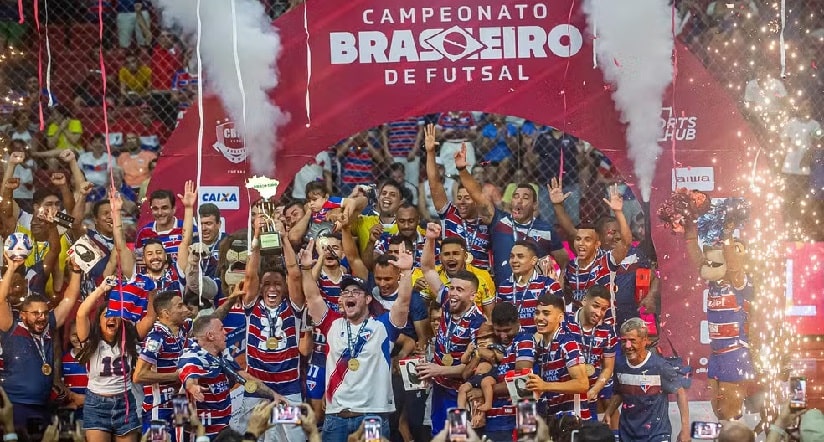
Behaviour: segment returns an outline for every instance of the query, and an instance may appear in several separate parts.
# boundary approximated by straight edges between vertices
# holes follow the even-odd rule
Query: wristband
[[[6,441],[18,441],[18,436],[16,433],[12,432],[13,433],[8,433],[3,436],[3,440]]]
[[[72,273],[81,274],[83,273],[83,271],[79,269],[75,270],[76,269],[71,269],[71,271]]]
[[[244,440],[256,441],[258,440],[258,436],[257,436],[253,433],[248,431],[244,434],[243,439]],[[202,442],[200,441],[195,441],[198,442]]]
[[[305,271],[311,271],[313,268],[313,266],[308,266],[300,265],[299,268],[300,270]]]
[[[196,438],[196,442],[210,442],[210,440],[208,436],[202,435],[204,436],[199,436]]]
[[[459,171],[464,171],[468,168],[465,166],[461,167],[457,167],[456,165],[456,169]]]

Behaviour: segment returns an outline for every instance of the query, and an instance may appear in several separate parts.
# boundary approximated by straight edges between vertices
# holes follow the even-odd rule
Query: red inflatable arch
[[[592,45],[578,1],[570,14],[572,1],[508,0],[351,0],[343,3],[331,0],[312,0],[275,21],[284,45],[278,64],[280,86],[270,95],[292,118],[279,132],[275,172],[283,190],[300,168],[320,151],[355,132],[396,119],[449,110],[475,110],[516,116],[562,128],[605,152],[632,183],[633,167],[625,152],[624,128],[599,69],[593,67]],[[673,191],[673,165],[669,139],[677,134],[676,153],[680,178],[717,197],[741,194],[736,187],[751,134],[724,87],[712,78],[695,56],[679,46],[676,89],[666,93],[660,124],[669,124],[653,185],[651,204],[655,208]],[[677,346],[697,371],[690,393],[693,399],[704,398],[708,343],[701,333],[703,284],[679,264],[686,258],[682,246],[664,229],[653,229],[663,277],[663,305],[666,322],[677,325]],[[243,187],[249,165],[228,161],[231,153],[243,158],[243,146],[216,97],[204,99],[205,138],[203,144],[202,201],[218,202],[224,214],[227,231],[244,226],[247,220],[248,196]],[[168,142],[149,188],[182,189],[184,180],[195,178],[199,115],[192,107]],[[303,24],[306,14],[312,61],[311,82],[307,76],[307,34]],[[306,115],[307,86],[311,107],[311,123]]]

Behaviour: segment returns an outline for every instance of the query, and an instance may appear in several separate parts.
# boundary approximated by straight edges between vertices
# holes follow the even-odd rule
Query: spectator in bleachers
[[[399,182],[404,182],[417,183],[420,179],[420,161],[417,154],[418,154],[423,138],[423,121],[416,117],[410,117],[405,119],[387,123],[382,126],[382,138],[384,154],[387,158],[391,158],[395,162],[399,162],[404,164],[405,176],[402,180],[394,179]]]
[[[140,61],[136,53],[132,52],[126,55],[124,65],[120,68],[118,76],[120,87],[121,98],[126,105],[132,105],[141,104],[152,87],[152,69]]]
[[[313,159],[309,158],[304,166],[298,172],[295,177],[291,194],[293,199],[298,200],[302,200],[306,199],[306,194],[305,190],[306,184],[315,181],[324,181],[328,192],[332,193],[333,188],[331,168],[332,160],[332,155],[329,150],[325,150],[318,153]]]
[[[157,158],[157,153],[142,149],[137,135],[133,133],[128,133],[122,150],[117,159],[117,163],[124,173],[124,182],[139,194],[141,185],[150,177],[150,163]]]
[[[57,105],[58,103],[57,99],[51,91],[44,86],[41,89],[39,80],[37,76],[30,76],[26,81],[26,97],[23,104],[33,112],[39,111],[39,105],[42,105],[43,109]]]
[[[124,144],[126,132],[137,132],[132,122],[122,118],[120,107],[109,101],[106,114],[108,120],[97,119],[92,122],[92,127],[88,128],[91,133],[105,133],[108,128],[108,142],[112,149],[118,149]]]
[[[0,0],[0,52],[5,52],[7,47],[14,47],[19,48],[22,46],[23,40],[28,28],[28,22],[23,23],[19,23],[18,4],[17,0]]]
[[[113,47],[117,38],[116,33],[116,14],[113,1],[105,0],[84,0],[86,5],[85,12],[85,21],[88,23],[93,23],[97,24],[101,16],[103,23],[103,48],[109,50]]]
[[[375,165],[383,162],[383,155],[381,151],[374,146],[372,130],[367,130],[359,133],[340,144],[337,149],[337,157],[343,162],[342,171],[341,187],[340,191],[341,195],[348,196],[357,185],[364,184],[370,184],[375,182],[375,176],[374,171]]]
[[[455,167],[454,156],[461,148],[462,143],[466,142],[467,162],[467,166],[470,171],[476,163],[476,156],[473,144],[477,134],[475,132],[477,124],[471,112],[463,111],[452,111],[440,114],[437,121],[437,127],[441,132],[440,141],[441,139],[439,158],[444,166],[447,175],[457,177],[458,172]]]
[[[487,122],[481,131],[480,150],[483,154],[483,161],[491,163],[487,172],[486,178],[496,185],[501,185],[509,174],[509,168],[513,155],[513,151],[517,150],[518,140],[518,126],[505,122],[505,117],[501,115],[489,114],[487,117]]]
[[[172,101],[177,104],[178,114],[177,121],[179,122],[183,117],[186,111],[196,99],[198,86],[198,78],[196,69],[196,61],[194,61],[195,66],[188,66],[192,63],[191,51],[187,51],[187,59],[191,62],[174,73],[171,84],[172,96]]]
[[[27,145],[31,146],[34,139],[35,133],[31,127],[31,115],[29,111],[25,109],[18,109],[12,113],[10,124],[7,133],[10,139],[23,141]]]
[[[46,133],[47,144],[48,150],[41,152],[36,152],[31,155],[37,158],[44,158],[47,164],[52,171],[60,168],[57,158],[62,151],[70,149],[76,152],[82,151],[81,141],[83,133],[83,127],[80,121],[74,117],[65,106],[59,105],[51,109],[47,126]]]
[[[149,5],[149,0],[118,0],[116,5],[117,11],[117,28],[119,44],[121,48],[128,48],[131,46],[133,35],[138,45],[144,47],[149,45],[151,41],[150,24],[150,16],[147,10]]]
[[[104,185],[100,187],[96,187],[87,195],[86,200],[89,209],[85,213],[89,213],[92,204],[106,199],[108,195],[108,190],[113,187],[117,190],[122,200],[122,209],[124,216],[124,223],[130,220],[133,225],[135,220],[133,216],[138,211],[137,200],[137,192],[125,183],[123,170],[118,167],[112,167],[110,174],[107,170],[105,174],[106,180]],[[126,217],[130,218],[127,221]]]
[[[76,107],[91,107],[102,106],[103,102],[103,90],[100,71],[96,70],[91,70],[82,81],[77,84],[73,90],[73,102]],[[117,97],[119,89],[116,76],[110,73],[107,77],[107,82],[106,86],[108,103],[114,104],[118,101]]]
[[[534,168],[534,178],[539,188],[539,201],[549,201],[547,185],[551,178],[559,175],[562,154],[564,158],[562,184],[564,193],[572,193],[564,202],[566,213],[571,217],[573,225],[577,225],[580,219],[579,214],[579,207],[581,195],[578,179],[577,148],[578,138],[554,128],[549,132],[538,134],[527,155],[528,161]],[[552,225],[556,222],[554,210],[549,204],[539,204],[540,216]]]
[[[111,159],[105,148],[105,135],[95,132],[85,151],[80,154],[77,161],[78,165],[85,175],[86,179],[97,187],[103,188],[104,192],[108,178],[108,167]]]
[[[13,196],[19,207],[25,210],[31,210],[34,187],[34,172],[36,168],[35,161],[28,156],[28,147],[24,141],[15,139],[10,142],[9,153],[17,152],[22,153],[25,157],[24,161],[18,165],[13,171],[12,177],[19,180],[19,186],[13,191]],[[4,161],[9,168],[14,166],[9,160],[9,155],[4,155]]]
[[[413,205],[417,205],[418,195],[418,189],[416,185],[406,180],[406,176],[405,166],[409,163],[400,162],[396,162],[390,165],[390,178],[403,186],[402,192],[403,198]]]
[[[138,118],[134,125],[139,138],[142,149],[148,150],[157,153],[161,150],[169,135],[168,128],[161,121],[157,119],[154,112],[150,106],[144,104],[141,108]]]
[[[183,63],[181,50],[177,47],[174,35],[169,31],[164,29],[160,31],[155,45],[152,51],[150,63],[152,74],[152,89],[156,91],[167,91],[171,89],[173,78],[176,72],[183,68]]]
[[[141,184],[139,188],[138,197],[137,201],[142,204],[146,199],[148,186],[151,180],[151,176],[156,167],[157,163],[157,157],[149,162],[149,177],[144,180]]]

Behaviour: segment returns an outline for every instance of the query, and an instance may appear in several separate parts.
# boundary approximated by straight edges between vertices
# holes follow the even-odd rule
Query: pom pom
[[[739,197],[733,198],[725,198],[714,203],[709,211],[698,219],[698,233],[705,243],[713,244],[721,241],[724,228],[733,229],[741,228],[749,219],[750,203],[744,199]]]
[[[657,212],[659,217],[664,223],[665,227],[672,230],[675,233],[683,233],[686,222],[692,222],[705,213],[710,209],[710,199],[705,193],[684,188],[679,188],[660,206]]]

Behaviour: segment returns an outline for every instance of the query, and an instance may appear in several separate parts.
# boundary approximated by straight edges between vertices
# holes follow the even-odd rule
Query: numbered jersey
[[[90,360],[88,368],[89,381],[88,381],[87,390],[99,395],[104,395],[108,396],[112,395],[121,394],[132,388],[131,373],[132,362],[127,354],[125,357],[122,352],[121,343],[118,342],[113,346],[101,340],[96,351]]]

